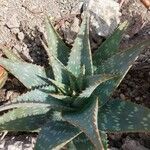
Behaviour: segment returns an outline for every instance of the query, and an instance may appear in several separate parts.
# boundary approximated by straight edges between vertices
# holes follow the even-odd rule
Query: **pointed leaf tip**
[[[93,63],[96,68],[98,68],[101,64],[104,61],[108,59],[112,56],[116,54],[119,50],[119,46],[122,38],[122,36],[128,25],[128,22],[126,21],[124,22],[118,26],[118,27],[111,36],[106,39],[100,46],[96,52],[95,50],[95,53],[93,55]]]
[[[47,82],[41,79],[41,77],[47,79],[47,77],[45,69],[43,67],[33,64],[25,62],[21,62],[13,61],[9,59],[3,58],[1,56],[0,61],[0,65],[2,66],[8,71],[12,74],[21,82],[28,88],[36,87],[39,86],[48,84]]]
[[[91,141],[94,145],[96,149],[101,150],[99,149],[103,149],[102,142],[100,137],[99,132],[97,121],[98,116],[98,99],[94,98],[91,98],[89,102],[80,112],[74,113],[67,113],[63,115],[63,118],[68,122],[77,127],[86,134],[86,135]]]
[[[93,69],[92,60],[90,44],[89,39],[89,17],[87,16],[85,16],[81,24],[81,27],[76,39],[75,40],[75,41],[73,45],[73,49],[72,47],[71,51],[67,67],[76,77],[78,77],[80,73],[82,65],[83,66],[85,66],[85,75],[89,75],[93,74]]]

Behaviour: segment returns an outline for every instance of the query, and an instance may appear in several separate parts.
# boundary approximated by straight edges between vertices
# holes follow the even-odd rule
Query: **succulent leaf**
[[[66,110],[72,110],[67,106],[66,102],[70,100],[70,98],[71,97],[59,97],[59,99],[57,94],[57,98],[52,94],[55,90],[55,88],[54,87],[49,85],[41,88],[32,90],[26,93],[19,96],[11,102],[9,102],[1,106],[0,107],[0,111],[2,111],[14,108],[25,107],[40,107],[51,108],[61,110],[61,109]],[[69,100],[67,100],[68,98]]]
[[[54,74],[54,77],[56,81],[64,83],[69,85],[70,84],[70,80],[71,78],[75,78],[73,74],[67,70],[67,69],[61,61],[55,56],[54,55],[51,51],[51,53],[49,52],[49,58],[51,63],[49,64],[52,65],[52,69]],[[44,47],[45,47],[45,50],[48,51],[49,51],[46,45],[45,46],[44,42],[42,42]]]
[[[48,80],[55,86],[64,94],[66,94],[66,89],[67,91],[68,86],[58,81],[51,79]]]
[[[71,142],[70,142],[66,145],[67,149],[68,150],[77,150],[72,140]]]
[[[13,61],[15,61],[19,62],[24,61],[21,57],[19,57],[11,50],[7,47],[3,47],[2,49],[3,53],[7,56],[6,57]]]
[[[100,131],[100,134],[102,142],[104,149],[104,150],[108,150],[108,142],[107,135],[104,131]]]
[[[80,132],[77,128],[70,124],[64,121],[53,121],[51,120],[43,127],[39,134],[36,145],[35,146],[35,150],[44,150],[55,149],[59,149],[61,148],[68,143],[78,135],[80,134]]]
[[[45,86],[40,88],[29,91],[28,92],[23,94],[19,96],[15,99],[14,98],[13,102],[19,101],[23,101],[22,100],[24,101],[35,100],[40,100],[44,102],[46,101],[48,96],[49,96],[50,93],[54,93],[55,92],[55,88],[53,86],[49,85],[50,86]]]
[[[40,107],[52,109],[60,111],[60,110],[69,111],[74,110],[74,109],[69,107],[65,101],[57,99],[49,95],[46,99],[43,100],[45,101],[38,99],[29,99],[28,102],[25,98],[25,100],[21,100],[21,98],[19,101],[13,102],[9,102],[1,106],[0,107],[0,112],[11,109],[23,107],[31,108],[35,107],[40,108]]]
[[[102,75],[98,75],[88,76],[85,80],[85,84],[87,88],[81,92],[77,98],[75,100],[73,104],[75,106],[79,106],[81,105],[86,101],[88,100],[86,98],[90,97],[96,88],[100,85],[112,79],[118,77],[115,75],[104,74]]]
[[[14,109],[6,113],[1,116],[0,117],[0,131],[33,131],[38,129],[42,127],[43,126],[43,122],[46,122],[48,118],[46,115],[46,114],[49,110],[49,109],[41,107],[42,108],[34,108],[34,106],[31,110],[31,108],[23,108],[24,107],[20,108]]]
[[[48,43],[48,49],[46,49],[49,57],[51,57],[51,53],[52,54],[65,65],[67,65],[69,55],[70,51],[70,50],[65,44],[59,35],[58,35],[50,21],[48,17],[47,18],[45,22],[46,22],[47,37]],[[52,61],[49,63],[53,63]]]
[[[82,133],[76,137],[73,141],[74,144],[76,148],[76,150],[85,150],[83,149],[88,150],[95,150],[95,148],[91,142],[86,136],[84,133]]]
[[[69,113],[63,115],[63,118],[68,122],[77,127],[86,134],[86,135],[91,141],[94,145],[96,149],[101,150],[103,148],[99,133],[97,122],[98,108],[98,99],[91,99],[91,103],[85,108],[80,111],[76,113],[74,112],[69,114]]]
[[[71,50],[71,51],[67,67],[70,72],[71,72],[77,77],[79,76],[80,72],[82,66],[85,66],[85,75],[91,75],[93,74],[92,59],[90,46],[89,37],[89,18],[87,15],[83,20],[81,26],[81,27],[76,39],[75,40],[73,47]]]
[[[125,51],[121,52],[118,53],[114,55],[110,58],[103,62],[98,68],[96,72],[100,74],[105,73],[112,74],[119,73],[123,75],[124,78],[125,75],[131,67],[132,65],[132,64],[137,57],[141,50],[143,50],[146,46],[150,45],[150,41],[148,40],[146,41],[145,41],[136,45]]]
[[[105,60],[109,58],[118,52],[120,43],[122,38],[122,35],[126,29],[128,25],[128,22],[126,21],[124,22],[120,25],[119,26],[110,37],[107,38],[101,45],[98,49],[93,55],[93,62],[94,66],[100,67],[98,66]]]
[[[43,85],[47,85],[48,83],[45,81],[41,79],[41,77],[47,79],[46,73],[44,68],[43,67],[28,63],[24,62],[15,62],[11,60],[4,58],[0,58],[0,65],[4,67],[5,69],[11,73],[21,82],[28,88],[30,89],[30,88]]]
[[[107,97],[110,96],[113,92],[118,86],[124,77],[127,73],[130,68],[131,68],[132,64],[137,57],[141,50],[142,49],[147,46],[150,45],[150,43],[149,41],[145,41],[129,49],[124,52],[120,52],[108,59],[101,64],[96,72],[100,74],[105,74],[103,73],[110,74],[114,74],[118,73],[120,77],[110,81],[109,83],[109,81],[99,86],[94,92],[94,94],[103,96],[102,97],[102,103],[104,102],[105,104],[106,100],[106,99],[110,99]]]
[[[99,129],[103,131],[110,132],[145,132],[150,130],[150,111],[149,109],[133,103],[128,101],[116,100],[110,100],[104,107],[100,108],[99,113],[98,124],[99,122]]]
[[[96,97],[100,97],[100,106],[98,107],[102,107],[107,101],[109,101],[110,98],[113,93],[118,86],[119,84],[119,76],[115,78],[113,78],[111,79],[105,82],[104,82],[97,87],[92,94],[93,95],[98,96]]]

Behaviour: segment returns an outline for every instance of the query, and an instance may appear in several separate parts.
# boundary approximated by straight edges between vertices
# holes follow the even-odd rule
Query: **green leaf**
[[[12,74],[21,82],[28,88],[30,88],[43,85],[47,85],[48,83],[47,84],[46,80],[41,79],[41,77],[47,79],[46,73],[44,68],[43,67],[28,63],[24,62],[11,61],[11,60],[4,58],[0,58],[0,65],[2,66],[8,71]]]
[[[118,52],[120,43],[122,38],[122,35],[126,29],[128,25],[128,22],[126,21],[122,23],[114,32],[111,36],[107,38],[93,55],[93,63],[96,67],[100,67],[98,66],[105,60],[109,58]]]
[[[124,52],[120,52],[108,59],[98,67],[100,68],[95,72],[102,74],[106,73],[107,74],[118,74],[121,76],[117,78],[104,83],[97,88],[94,92],[93,94],[99,96],[101,96],[101,107],[108,99],[109,101],[109,97],[118,86],[131,67],[133,62],[137,57],[140,52],[140,50],[149,45],[150,45],[150,42],[148,41],[146,41],[133,47]]]
[[[69,142],[66,146],[67,150],[77,150],[72,140],[71,142]]]
[[[55,86],[64,94],[66,94],[66,92],[69,87],[66,85],[58,81],[51,79],[48,80]]]
[[[88,150],[95,150],[95,148],[93,144],[91,142],[85,135],[86,134],[82,133],[76,137],[73,141],[73,142],[75,146],[76,150],[85,150],[83,149]],[[108,148],[108,144],[107,135],[105,132],[101,131],[99,131],[101,136],[102,141],[104,149],[105,150],[109,149]]]
[[[99,131],[100,133],[100,137],[101,135],[102,142],[104,149],[104,150],[108,150],[108,143],[107,134],[103,131]]]
[[[61,100],[55,98],[50,95],[45,99],[44,98],[44,102],[43,99],[28,99],[28,102],[25,98],[25,100],[21,100],[21,98],[19,101],[13,102],[9,102],[1,106],[0,107],[0,112],[11,109],[16,108],[24,107],[31,108],[35,107],[39,108],[44,107],[42,108],[47,108],[56,110],[61,111],[61,110],[68,111],[74,110],[73,108],[69,107],[67,103],[65,102],[66,100],[65,101]]]
[[[70,78],[75,78],[73,74],[67,70],[67,68],[62,64],[64,63],[62,63],[54,56],[52,52],[50,53],[49,54],[49,58],[51,62],[50,65],[52,65],[52,69],[54,74],[54,77],[57,82],[61,82],[67,85],[70,85]],[[46,51],[49,51],[47,47],[44,43],[45,42],[41,41],[42,42],[44,47],[45,47]]]
[[[99,127],[100,130],[108,132],[149,132],[150,130],[150,111],[149,109],[139,105],[133,103],[128,101],[116,100],[110,100],[107,104],[100,108],[99,113],[98,121]]]
[[[92,94],[93,95],[98,96],[96,97],[100,97],[99,102],[101,108],[107,101],[108,101],[115,90],[118,86],[119,84],[119,75],[118,78],[116,77],[117,78],[113,78],[105,82],[104,82],[98,86]]]
[[[66,121],[77,127],[83,132],[85,133],[87,137],[88,137],[95,147],[97,149],[101,149],[103,148],[101,140],[99,133],[97,122],[98,108],[98,99],[94,98],[94,99],[92,98],[89,104],[86,105],[81,111],[69,113],[64,114],[63,117]]]
[[[117,77],[116,75],[105,74],[101,74],[103,75],[97,75],[89,76],[85,79],[84,83],[87,88],[81,92],[77,98],[75,100],[73,104],[75,106],[79,106],[83,104],[83,103],[87,101],[86,97],[87,98],[90,97],[96,88],[100,85],[114,78],[118,78]]]
[[[80,74],[79,75],[76,80],[77,84],[76,92],[77,90],[77,92],[81,92],[84,88],[85,72],[85,66],[84,64],[81,68]]]
[[[83,20],[81,27],[76,39],[75,40],[73,47],[71,51],[67,67],[69,71],[73,73],[77,78],[80,73],[81,67],[84,66],[85,66],[85,75],[91,75],[93,73],[92,62],[91,52],[89,38],[89,17],[86,16]]]
[[[70,101],[70,98],[71,97],[59,97],[59,99],[57,94],[57,96],[53,96],[53,92],[55,91],[54,87],[50,86],[46,86],[38,89],[31,90],[31,91],[26,93],[19,96],[15,99],[12,101],[5,104],[1,106],[0,107],[0,111],[2,111],[14,108],[25,107],[39,107],[52,108],[59,111],[62,110],[72,110],[72,108],[70,108],[66,102]],[[67,100],[68,98],[69,100]]]
[[[3,53],[7,56],[6,57],[13,61],[15,61],[19,62],[24,61],[21,57],[19,57],[10,49],[6,47],[5,47],[3,48],[2,49]]]
[[[19,101],[23,101],[22,100],[24,101],[35,100],[40,100],[44,102],[46,101],[48,96],[49,96],[50,93],[54,93],[55,92],[55,88],[53,86],[49,85],[50,86],[47,86],[36,89],[29,91],[28,92],[23,94],[19,96],[15,99],[14,98],[13,102]]]
[[[44,122],[48,119],[46,115],[46,113],[50,110],[46,108],[34,108],[34,106],[31,110],[31,108],[20,108],[12,110],[0,116],[0,131],[18,131],[31,131],[36,130],[42,127]]]
[[[94,146],[91,142],[85,135],[86,134],[82,133],[76,137],[73,141],[74,144],[76,148],[76,150],[95,150],[95,147]]]
[[[64,121],[53,121],[51,120],[44,126],[40,132],[35,146],[35,150],[42,150],[59,149],[61,148],[68,143],[78,135],[80,134],[80,131],[75,127],[68,123]]]
[[[115,74],[117,73],[123,75],[123,77],[124,77],[128,70],[131,68],[132,64],[135,60],[139,54],[141,50],[143,50],[146,46],[150,45],[150,41],[148,40],[143,42],[139,44],[138,44],[127,50],[122,52],[120,52],[116,54],[102,63],[99,67],[96,72],[100,74],[105,73],[111,74]]]
[[[46,49],[49,56],[50,54],[50,57],[52,53],[57,59],[58,59],[65,65],[67,65],[69,54],[70,50],[65,44],[59,35],[58,35],[53,26],[47,16],[46,23],[47,36],[48,44],[48,49]],[[51,63],[53,63],[52,61]]]

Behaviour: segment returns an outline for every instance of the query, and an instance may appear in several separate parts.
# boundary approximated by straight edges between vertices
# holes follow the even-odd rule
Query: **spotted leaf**
[[[150,111],[149,109],[139,105],[133,103],[128,101],[116,100],[110,100],[108,103],[101,108],[100,107],[98,120],[99,128],[100,130],[108,132],[145,132],[150,130]]]
[[[49,52],[49,58],[51,62],[50,65],[52,65],[52,69],[54,74],[54,77],[57,82],[61,82],[67,85],[70,85],[70,79],[75,78],[73,74],[70,72],[68,70],[63,64],[63,63],[58,60],[56,56],[54,56],[54,55],[51,51],[51,53]],[[49,51],[46,45],[45,46],[44,41],[43,43],[42,41],[43,45],[47,51]]]
[[[44,102],[46,101],[50,93],[54,93],[55,92],[55,88],[53,86],[49,85],[50,86],[47,86],[36,89],[29,91],[28,92],[23,94],[19,96],[13,100],[11,101],[15,102],[17,101],[21,101],[24,100],[22,101],[36,100],[40,100]]]
[[[31,110],[31,108],[25,108],[21,107],[23,108],[18,108],[10,111],[6,113],[1,116],[0,117],[0,131],[33,131],[38,129],[42,127],[44,122],[46,122],[48,118],[46,115],[46,114],[49,110],[49,109],[41,107],[42,108],[34,108],[34,106]]]
[[[24,61],[21,57],[17,56],[12,50],[5,46],[5,47],[2,48],[3,53],[7,56],[6,57],[13,61],[17,61],[18,62]]]
[[[77,150],[72,140],[71,142],[69,142],[66,146],[67,150]]]
[[[51,120],[44,126],[40,132],[35,146],[35,150],[41,150],[58,149],[62,148],[62,147],[68,143],[77,136],[80,132],[77,128],[70,124],[64,121],[53,121]]]
[[[100,85],[112,79],[118,77],[115,75],[104,74],[102,75],[97,75],[89,76],[86,78],[85,79],[84,84],[86,88],[87,89],[83,90],[75,100],[73,104],[75,106],[79,106],[83,104],[83,103],[87,101],[86,97],[87,98],[90,97],[96,88]]]
[[[86,136],[84,133],[82,133],[76,137],[73,141],[73,142],[75,146],[76,150],[85,150],[83,149],[88,150],[95,150],[95,148],[93,144],[91,142]]]
[[[12,74],[21,82],[28,88],[30,88],[34,87],[48,84],[47,82],[41,79],[41,77],[47,79],[46,72],[44,68],[43,67],[28,63],[24,62],[18,62],[14,61],[4,58],[0,58],[0,65],[2,66],[8,71]]]
[[[65,101],[56,98],[50,95],[48,96],[43,100],[44,99],[19,99],[19,101],[13,102],[9,102],[1,106],[0,107],[0,112],[11,109],[23,107],[32,108],[34,107],[39,108],[41,107],[46,108],[52,109],[60,111],[62,110],[69,111],[73,110],[73,108],[70,108]]]
[[[102,131],[99,131],[100,133],[101,138],[104,149],[104,150],[108,150],[108,141],[106,132]]]
[[[64,119],[73,125],[77,127],[86,134],[86,135],[94,145],[96,149],[102,149],[103,146],[102,145],[101,139],[99,133],[97,122],[98,108],[98,100],[96,99],[91,99],[91,103],[80,111],[79,112],[69,113],[68,113],[64,115],[63,116]]]
[[[93,62],[94,66],[99,67],[100,64],[104,61],[109,58],[113,55],[117,53],[115,52],[118,52],[120,43],[122,38],[122,35],[126,29],[128,25],[128,22],[126,21],[124,22],[115,30],[113,34],[104,41],[98,49],[93,55]]]
[[[110,98],[113,93],[118,86],[119,84],[119,78],[121,77],[117,76],[119,77],[113,78],[111,79],[105,82],[104,82],[97,87],[92,94],[93,95],[98,96],[96,97],[100,97],[100,106],[98,107],[102,107],[107,101],[109,101]]]
[[[127,50],[122,52],[117,53],[113,56],[102,63],[99,67],[96,72],[100,74],[105,73],[114,74],[119,73],[117,74],[122,74],[124,78],[125,75],[131,67],[133,63],[138,56],[138,55],[141,51],[142,50],[147,46],[150,45],[150,41],[148,40],[143,42],[139,44],[138,44]]]
[[[49,56],[51,56],[52,53],[57,59],[58,59],[65,65],[67,65],[69,54],[70,50],[65,44],[61,38],[57,33],[54,28],[49,19],[47,17],[46,22],[46,27],[47,35],[48,45],[48,49],[46,49]],[[52,61],[49,63],[53,63]]]
[[[71,50],[71,51],[67,67],[77,78],[80,73],[81,67],[84,66],[85,66],[85,75],[91,75],[93,73],[92,62],[91,52],[89,40],[89,18],[86,16],[83,20],[81,26],[81,27],[76,39],[75,40],[73,47]]]

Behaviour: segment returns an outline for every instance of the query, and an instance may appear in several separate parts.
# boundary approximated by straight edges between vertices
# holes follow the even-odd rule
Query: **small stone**
[[[19,28],[20,25],[18,20],[17,17],[19,15],[15,14],[13,15],[12,16],[6,24],[9,28]]]
[[[127,41],[130,37],[128,34],[125,34],[124,37]]]
[[[14,44],[13,51],[18,50],[16,51],[20,51],[21,47],[19,44],[16,44],[15,46]]]
[[[0,143],[0,149],[4,149],[5,141],[6,140],[1,140]]]
[[[143,146],[138,142],[134,140],[130,140],[128,139],[126,140],[125,141],[125,142],[122,146],[122,150],[149,150]]]
[[[19,32],[17,38],[18,36],[18,38],[21,42],[24,38],[24,33],[23,32]]]
[[[12,28],[11,31],[13,34],[18,34],[19,32],[19,28]]]
[[[109,150],[120,150],[118,148],[112,147],[110,148],[107,149]]]
[[[126,99],[125,95],[121,93],[120,96],[121,99],[124,100]]]
[[[135,97],[135,100],[138,101],[140,100],[140,97]]]
[[[6,97],[6,101],[7,99],[8,101],[13,93],[13,91],[7,91]]]

